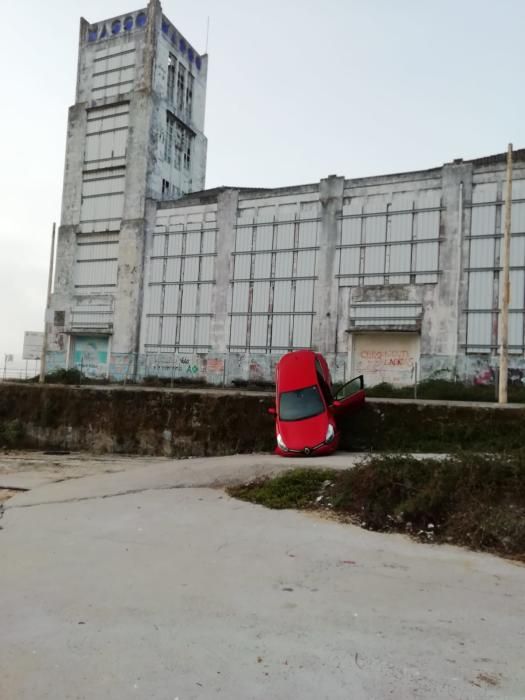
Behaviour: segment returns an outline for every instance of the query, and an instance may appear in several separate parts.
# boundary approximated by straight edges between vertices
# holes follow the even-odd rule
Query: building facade
[[[505,170],[505,154],[469,161],[457,161],[430,170],[349,180],[334,175],[315,184],[276,189],[221,188],[190,194],[175,201],[160,201],[149,207],[144,250],[144,304],[136,322],[139,329],[139,351],[117,351],[121,341],[115,338],[113,351],[96,365],[93,372],[120,380],[153,376],[201,379],[216,383],[271,381],[276,361],[285,351],[312,347],[325,355],[338,382],[362,373],[369,385],[383,381],[405,385],[427,377],[491,382],[497,362],[500,270]],[[524,371],[525,257],[525,151],[516,151],[515,155],[512,214],[510,332],[511,380],[522,381]],[[62,361],[78,367],[78,359],[71,355]]]
[[[48,369],[80,363],[86,372],[99,373],[100,363],[108,364],[112,354],[138,354],[143,297],[144,259],[147,220],[154,216],[155,203],[165,198],[171,199],[204,188],[207,144],[203,131],[206,93],[207,57],[199,54],[163,13],[159,0],[150,0],[147,8],[92,24],[81,18],[80,26],[76,99],[69,112],[61,221],[58,238],[54,291],[46,320],[48,331]]]
[[[63,202],[53,297],[48,314],[48,369],[76,366],[87,374],[125,381],[156,375],[168,379],[201,379],[213,383],[271,382],[276,362],[285,351],[310,347],[325,354],[337,382],[364,373],[366,383],[410,384],[426,377],[492,382],[497,360],[505,165],[505,154],[449,163],[428,170],[354,179],[331,176],[317,183],[276,189],[221,188],[204,191],[206,140],[203,134],[207,64],[164,15],[158,0],[152,0],[146,9],[94,24],[81,20],[76,102],[69,115]],[[522,381],[525,371],[525,150],[515,151],[512,215],[510,332],[511,381]]]
[[[222,189],[193,194],[178,201],[160,203],[147,241],[145,303],[141,324],[141,353],[146,363],[143,374],[203,377],[210,381],[271,381],[276,362],[283,353],[306,346],[324,353],[338,382],[363,373],[368,386],[384,381],[403,386],[428,377],[490,383],[497,363],[502,233],[506,156],[502,154],[469,161],[458,160],[430,170],[349,180],[333,175],[316,184],[270,190]],[[511,258],[510,349],[511,382],[524,380],[525,250],[525,149],[514,153]]]

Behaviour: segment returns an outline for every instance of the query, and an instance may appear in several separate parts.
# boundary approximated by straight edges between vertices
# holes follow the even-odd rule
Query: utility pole
[[[50,257],[46,305],[44,325],[44,334],[41,359],[40,368],[40,373],[39,382],[44,384],[46,371],[46,357],[48,345],[48,327],[47,318],[48,310],[50,306],[53,271],[54,254],[55,240],[56,224],[54,221],[52,229],[52,237]]]
[[[499,352],[500,356],[499,369],[499,386],[498,401],[501,405],[508,402],[508,322],[510,295],[510,253],[511,231],[512,185],[512,144],[509,144],[507,154],[506,189],[505,200],[504,231],[502,255],[501,300],[499,331]]]

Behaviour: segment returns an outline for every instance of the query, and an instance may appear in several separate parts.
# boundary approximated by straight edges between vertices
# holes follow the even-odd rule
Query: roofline
[[[185,206],[199,200],[207,200],[211,202],[216,202],[219,195],[227,191],[233,191],[244,194],[243,198],[267,194],[276,195],[295,192],[311,188],[310,192],[319,189],[320,182],[271,188],[267,187],[221,186],[189,193],[176,200],[160,200],[157,205],[159,209]],[[427,179],[440,176],[442,169],[447,166],[459,166],[463,165],[486,166],[506,163],[507,153],[502,152],[495,154],[464,160],[460,158],[428,169],[390,173],[350,178],[343,177],[345,187],[356,186],[371,182],[376,182],[389,178],[406,178],[423,177]],[[525,148],[513,150],[513,162],[525,162]]]

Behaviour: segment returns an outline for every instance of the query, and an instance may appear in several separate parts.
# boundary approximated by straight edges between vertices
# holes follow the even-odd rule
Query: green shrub
[[[230,489],[229,493],[238,498],[276,508],[324,508],[371,530],[406,532],[426,541],[454,543],[518,558],[525,561],[525,450],[509,454],[495,455],[464,453],[441,459],[418,458],[406,455],[374,456],[352,469],[341,471],[313,469],[297,469],[277,477]]]
[[[18,418],[10,421],[6,421],[0,424],[0,446],[12,447],[16,447],[25,435],[25,428],[22,422]]]

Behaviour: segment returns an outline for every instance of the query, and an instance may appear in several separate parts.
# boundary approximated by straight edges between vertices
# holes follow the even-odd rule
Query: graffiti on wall
[[[395,368],[412,369],[415,364],[415,358],[406,350],[372,350],[364,349],[359,352],[359,363],[362,368],[371,371],[383,368]]]
[[[186,377],[190,378],[194,378],[200,373],[200,362],[198,358],[183,355],[171,354],[145,355],[145,365],[143,371],[145,375]]]
[[[73,360],[74,366],[80,370],[84,375],[95,378],[105,376],[107,370],[108,348],[108,338],[101,336],[78,336],[74,338],[74,349]]]
[[[474,384],[480,386],[495,385],[497,378],[497,368],[488,366],[478,370],[474,375],[473,380]],[[508,384],[514,386],[521,386],[525,385],[525,370],[518,368],[508,368]]]
[[[374,349],[363,347],[357,354],[356,373],[363,374],[368,385],[373,385],[385,382],[396,385],[404,385],[413,383],[415,376],[416,364],[417,360],[409,350],[399,349]]]

